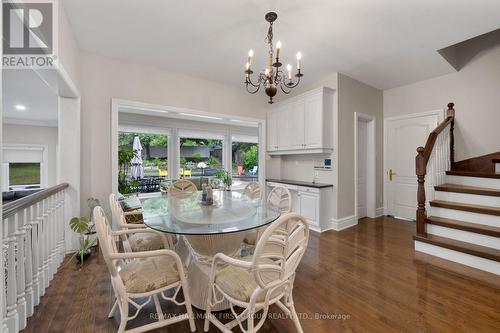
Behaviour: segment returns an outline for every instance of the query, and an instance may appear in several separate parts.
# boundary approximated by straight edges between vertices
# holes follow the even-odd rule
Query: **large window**
[[[9,186],[36,185],[41,185],[41,170],[40,163],[9,163]]]
[[[208,123],[195,122],[191,124],[184,120],[173,119],[166,123],[155,125],[141,125],[139,120],[128,120],[120,125],[118,135],[118,191],[124,194],[140,192],[144,193],[165,191],[172,181],[182,178],[190,179],[199,188],[204,184],[209,183],[216,186],[221,183],[226,171],[232,174],[232,189],[242,189],[250,182],[258,181],[259,169],[259,142],[257,130],[236,126],[212,126]],[[138,140],[142,149],[140,156],[136,156]]]
[[[258,181],[259,166],[258,145],[258,137],[242,135],[232,135],[232,173],[234,181],[234,185],[237,187],[242,187],[251,182]]]
[[[219,139],[205,138],[180,137],[180,155],[179,172],[180,176],[185,178],[202,176],[211,177],[216,175],[217,171],[223,168],[223,140]]]

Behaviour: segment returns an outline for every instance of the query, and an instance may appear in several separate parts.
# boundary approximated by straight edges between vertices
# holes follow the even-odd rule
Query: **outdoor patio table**
[[[236,257],[240,256],[241,245],[247,231],[262,227],[275,221],[280,215],[279,210],[258,199],[252,200],[238,192],[215,190],[214,195],[214,206],[206,206],[201,203],[201,192],[181,195],[171,195],[148,199],[143,202],[143,209],[144,223],[149,227],[155,230],[180,236],[178,244],[178,251],[185,262],[188,269],[188,278],[192,305],[202,310],[206,309],[209,289],[208,285],[213,256],[220,252],[230,256]],[[215,306],[212,310],[217,311],[229,308],[229,304],[224,302]]]

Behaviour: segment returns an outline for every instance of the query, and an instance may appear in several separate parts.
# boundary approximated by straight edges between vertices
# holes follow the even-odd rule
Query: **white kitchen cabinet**
[[[334,109],[333,104],[334,90],[324,87],[301,94],[282,102],[276,103],[268,113],[267,118],[268,152],[272,155],[300,154],[309,153],[330,153],[333,149],[333,118]]]
[[[286,150],[291,149],[290,124],[290,119],[292,108],[292,106],[287,104],[288,105],[282,105],[277,111],[277,126],[278,130],[276,131],[278,134],[278,150]]]
[[[268,127],[267,136],[267,149],[269,152],[278,150],[278,131],[273,130],[273,131],[269,130],[272,128],[276,128],[277,124],[277,120],[278,114],[277,112],[273,112],[268,115],[267,120],[267,129]]]
[[[319,226],[319,209],[320,211],[319,202],[320,204],[319,194],[306,192],[304,191],[298,191],[299,208],[300,214],[306,218],[310,224],[315,226]]]
[[[323,94],[314,94],[307,97],[304,102],[305,110],[305,114],[308,116],[304,118],[304,146],[306,149],[313,148],[322,148],[323,144],[323,131],[325,131],[325,125],[324,127],[322,123],[323,119]],[[326,129],[327,130],[332,130],[331,129]]]
[[[279,186],[287,188],[290,191],[292,199],[292,211],[304,216],[307,220],[312,230],[319,231],[330,229],[331,223],[333,216],[333,188],[332,186],[320,188],[314,187],[302,186],[271,181],[267,181],[268,194],[273,187]]]
[[[288,131],[289,129],[290,143],[288,149],[304,149],[304,136],[305,130],[304,125],[305,103],[302,99],[290,105],[291,106],[288,119],[289,125]]]

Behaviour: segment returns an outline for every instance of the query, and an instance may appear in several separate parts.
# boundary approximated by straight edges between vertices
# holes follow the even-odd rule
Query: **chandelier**
[[[245,68],[245,83],[247,92],[254,94],[258,92],[263,85],[266,93],[269,97],[269,104],[273,104],[273,98],[276,94],[278,90],[278,85],[284,94],[289,94],[300,82],[300,80],[303,75],[301,72],[301,54],[299,51],[296,56],[297,61],[296,66],[295,83],[292,77],[292,67],[289,63],[286,67],[287,72],[286,74],[281,70],[282,64],[280,61],[281,43],[279,40],[276,44],[276,54],[274,53],[273,44],[273,23],[277,18],[277,14],[274,12],[270,12],[265,15],[265,20],[270,24],[267,35],[265,39],[269,46],[268,63],[268,67],[263,71],[259,73],[256,82],[251,81],[253,72],[251,68],[253,55],[253,50],[250,50],[248,54],[248,59]]]

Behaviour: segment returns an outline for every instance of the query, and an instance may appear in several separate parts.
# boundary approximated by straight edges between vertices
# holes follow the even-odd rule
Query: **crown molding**
[[[26,119],[14,118],[4,117],[3,120],[3,124],[20,125],[31,126],[52,127],[58,127],[58,121],[56,120],[44,120]]]

